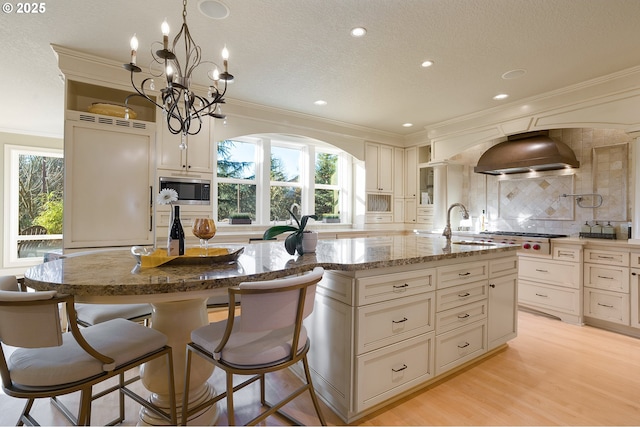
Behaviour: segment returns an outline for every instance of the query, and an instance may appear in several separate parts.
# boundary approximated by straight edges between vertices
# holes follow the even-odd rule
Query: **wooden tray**
[[[192,248],[187,248],[184,255],[180,256],[167,256],[167,252],[165,248],[159,249],[138,246],[134,246],[130,249],[132,254],[142,268],[153,267],[157,267],[163,265],[203,265],[235,262],[245,249],[241,246],[231,247],[211,247],[206,250],[198,247]]]

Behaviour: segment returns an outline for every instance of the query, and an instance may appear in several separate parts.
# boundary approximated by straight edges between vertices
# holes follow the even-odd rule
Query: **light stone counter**
[[[129,296],[125,302],[175,300],[185,293],[184,298],[189,298],[219,293],[225,288],[245,281],[266,280],[311,270],[317,265],[329,270],[353,271],[398,266],[471,256],[487,253],[516,250],[516,247],[504,245],[486,246],[452,244],[449,248],[445,248],[446,239],[412,235],[369,238],[320,240],[315,254],[289,255],[280,241],[247,244],[237,262],[232,264],[163,266],[145,269],[136,267],[136,261],[127,249],[102,252],[51,261],[28,269],[25,274],[25,285],[37,290],[52,290],[75,295],[78,301],[93,302],[121,302],[109,297]],[[217,245],[214,240],[210,246],[236,247],[239,245]]]

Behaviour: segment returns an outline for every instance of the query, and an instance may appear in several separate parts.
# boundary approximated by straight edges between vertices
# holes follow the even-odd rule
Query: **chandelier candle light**
[[[170,29],[166,19],[161,26],[163,37],[162,48],[154,53],[152,48],[151,53],[153,58],[152,67],[154,63],[162,65],[162,71],[156,75],[150,70],[151,77],[144,79],[140,85],[136,86],[134,79],[134,73],[141,72],[141,68],[136,65],[137,59],[138,40],[135,33],[131,40],[131,62],[122,66],[131,73],[131,83],[136,93],[128,96],[125,101],[125,120],[129,118],[128,100],[134,96],[141,96],[163,110],[163,114],[169,131],[173,134],[182,134],[180,148],[186,149],[188,135],[195,135],[202,129],[202,116],[208,116],[220,119],[225,119],[225,115],[221,113],[220,104],[223,104],[228,82],[232,81],[234,77],[228,73],[228,63],[229,53],[226,47],[222,50],[223,72],[219,71],[217,64],[209,61],[201,61],[201,47],[196,44],[191,36],[186,22],[187,12],[187,1],[183,0],[183,23],[181,29],[174,39],[171,49],[169,49],[169,35]],[[212,64],[212,69],[207,72],[207,76],[212,82],[206,97],[195,94],[190,87],[192,74],[195,69],[207,63]],[[166,87],[161,90],[161,104],[147,94],[148,90],[155,90],[153,77],[161,77],[166,76]],[[178,60],[176,52],[182,42],[185,56],[182,66]],[[218,87],[222,84],[222,90]]]

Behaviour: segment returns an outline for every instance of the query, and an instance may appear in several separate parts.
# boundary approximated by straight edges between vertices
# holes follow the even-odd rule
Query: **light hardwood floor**
[[[508,348],[481,362],[467,368],[444,381],[434,384],[357,421],[357,425],[621,425],[640,425],[640,340],[595,328],[575,326],[532,313],[519,312],[519,336],[510,342]],[[0,394],[0,425],[14,425],[23,403]],[[257,389],[237,394],[238,422],[247,421],[258,408],[253,399],[257,399]],[[52,407],[46,399],[37,403],[34,413],[44,425],[65,425],[65,420]],[[289,405],[291,413],[310,425],[317,425],[310,401],[306,396]],[[272,381],[268,393],[278,393],[294,383],[292,374],[285,374]],[[107,421],[106,411],[114,407],[115,399],[107,402],[94,404],[94,423]],[[127,401],[127,419],[124,425],[135,425],[137,421],[137,408],[133,402]],[[342,425],[340,419],[323,405],[325,416],[331,425]],[[210,380],[219,387],[224,381],[217,371]],[[224,405],[220,405],[219,426],[226,423]],[[270,417],[267,425],[281,425],[286,423],[276,417]]]

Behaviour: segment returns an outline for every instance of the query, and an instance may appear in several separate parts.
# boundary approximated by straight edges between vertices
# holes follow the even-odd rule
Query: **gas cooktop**
[[[569,237],[566,235],[558,234],[536,233],[531,233],[515,231],[484,231],[479,234],[493,235],[506,236],[514,236],[532,238],[558,238]]]

